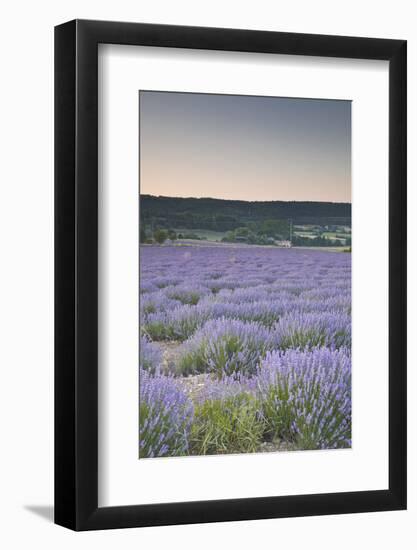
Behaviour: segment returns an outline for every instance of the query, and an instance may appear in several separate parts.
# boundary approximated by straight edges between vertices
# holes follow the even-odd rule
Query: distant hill
[[[261,223],[267,220],[291,219],[294,224],[351,225],[351,203],[279,201],[256,202],[207,198],[182,198],[145,195],[140,195],[140,216],[145,225],[151,224],[163,227],[198,229],[196,228],[224,231],[232,230],[252,222]]]

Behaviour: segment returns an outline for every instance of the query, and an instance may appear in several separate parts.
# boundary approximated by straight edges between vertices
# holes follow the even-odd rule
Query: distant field
[[[171,247],[200,247],[198,248],[207,247],[207,248],[214,247],[223,248],[254,249],[256,248],[282,250],[284,249],[273,245],[253,245],[245,243],[231,243],[212,240],[178,239],[174,243],[167,245]],[[343,252],[347,249],[346,245],[341,245],[339,246],[327,246],[323,247],[319,246],[293,246],[292,249],[317,251],[326,252]],[[141,248],[148,248],[156,245],[146,244],[141,244]],[[165,244],[161,246],[166,246]]]
[[[201,238],[206,239],[210,241],[220,241],[225,236],[225,232],[221,232],[217,231],[202,229],[173,229],[178,234],[183,234],[181,235],[190,234],[194,234]]]
[[[301,237],[307,238],[311,238],[311,239],[315,237],[316,235],[312,234],[314,233],[303,231],[295,231],[294,234]]]
[[[328,232],[324,232],[323,235],[328,238],[333,239],[343,239],[350,238],[352,234],[344,233]]]
[[[342,246],[328,246],[324,247],[316,246],[301,246],[293,247],[293,249],[299,250],[303,249],[304,250],[318,251],[325,252],[344,252],[350,250],[348,249],[350,248],[345,245],[340,245]]]
[[[307,225],[296,225],[294,228],[293,235],[299,237],[310,240],[322,236],[335,241],[342,247],[346,245],[346,239],[351,239],[351,234],[348,227],[340,227],[345,230],[343,232],[327,231],[319,231],[317,226]],[[193,235],[192,241],[197,242],[197,238],[201,239],[210,243],[221,243],[227,232],[223,231],[218,231],[207,229],[197,229],[179,228],[173,228],[177,235],[182,235],[181,241],[185,242],[190,240],[190,236]],[[297,246],[304,246],[302,245],[294,245]]]
[[[336,241],[340,241],[341,245],[346,245],[346,239],[351,239],[351,233],[347,232],[346,227],[344,232],[328,231],[319,231],[316,227],[312,226],[305,225],[303,226],[294,226],[294,235],[306,239],[313,239],[320,236]]]

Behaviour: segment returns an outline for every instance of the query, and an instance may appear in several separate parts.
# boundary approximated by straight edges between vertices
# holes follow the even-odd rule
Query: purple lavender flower
[[[249,396],[256,401],[268,427],[265,437],[283,439],[298,448],[322,448],[349,447],[351,443],[350,349],[351,345],[351,276],[350,255],[311,250],[282,250],[275,248],[220,246],[203,246],[141,247],[140,283],[141,365],[156,376],[145,379],[153,397],[141,401],[144,435],[141,456],[164,456],[190,452],[171,440],[172,432],[160,418],[170,418],[168,410],[177,410],[174,405],[183,403],[185,382],[160,376],[161,354],[157,344],[150,342],[168,340],[182,342],[176,375],[201,373],[200,390],[193,395],[194,404],[199,407],[207,402],[207,410],[216,410],[215,403],[231,403],[240,396]],[[172,396],[172,405],[165,407],[167,400],[166,394]]]
[[[147,371],[140,369],[139,421],[139,458],[145,458],[167,456],[180,456],[188,453],[188,438],[193,416],[193,407],[180,382],[172,377],[158,374],[152,375]]]
[[[296,440],[300,449],[312,449],[346,447],[350,446],[351,436],[351,359],[348,349],[331,350],[326,348],[317,348],[310,351],[289,350],[284,353],[276,351],[267,354],[258,371],[257,378],[257,386],[263,405],[263,411],[269,426],[269,430],[272,435],[289,440]]]
[[[181,372],[186,373],[215,372],[219,377],[236,373],[247,374],[254,373],[259,361],[271,344],[270,331],[258,324],[250,322],[246,323],[238,320],[222,318],[214,320],[210,320],[187,342],[183,346],[179,364]]]
[[[200,382],[201,390],[196,393],[195,400],[197,403],[201,403],[211,400],[219,400],[223,401],[230,398],[235,397],[243,393],[256,394],[257,386],[257,381],[256,377],[248,377],[240,373],[236,373],[230,376],[224,375],[219,379],[219,378],[210,374],[206,374],[199,378]]]
[[[176,307],[179,304],[173,299],[169,298],[163,290],[159,290],[155,292],[149,292],[142,295],[140,299],[140,304],[141,312],[146,319],[146,315],[157,312],[163,312],[168,311]]]
[[[145,336],[141,336],[139,344],[139,363],[140,369],[146,370],[153,373],[160,367],[162,360],[162,353],[160,349],[157,345],[150,341]]]
[[[289,313],[281,318],[274,327],[274,335],[277,345],[281,349],[309,349],[320,346],[333,348],[350,347],[351,343],[351,317],[346,313],[338,311],[336,312],[311,312],[305,313],[293,312]]]

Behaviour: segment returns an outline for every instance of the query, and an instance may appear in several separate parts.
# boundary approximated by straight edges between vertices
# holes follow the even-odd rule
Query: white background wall
[[[371,545],[379,550],[392,547],[415,548],[417,541],[417,462],[416,335],[417,226],[416,175],[417,19],[412,1],[398,0],[394,2],[365,0],[344,2],[326,0],[285,2],[212,0],[203,4],[195,0],[155,0],[144,3],[126,0],[39,0],[35,2],[15,0],[4,5],[1,11],[1,44],[0,127],[1,145],[0,178],[0,363],[1,372],[0,389],[0,544],[7,549],[31,547],[48,549],[89,548],[93,545],[102,548],[224,548],[231,546],[241,549],[263,547],[342,549],[362,548]],[[76,534],[52,524],[53,474],[53,70],[53,26],[72,18],[81,18],[243,28],[408,39],[409,139],[409,402],[409,511],[403,512],[245,522],[222,524],[166,527]]]

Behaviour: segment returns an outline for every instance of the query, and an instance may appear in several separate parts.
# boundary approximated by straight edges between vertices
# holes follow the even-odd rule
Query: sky
[[[255,201],[316,201],[351,202],[351,101],[345,101],[164,92],[140,91],[140,194],[184,197],[207,197]]]

